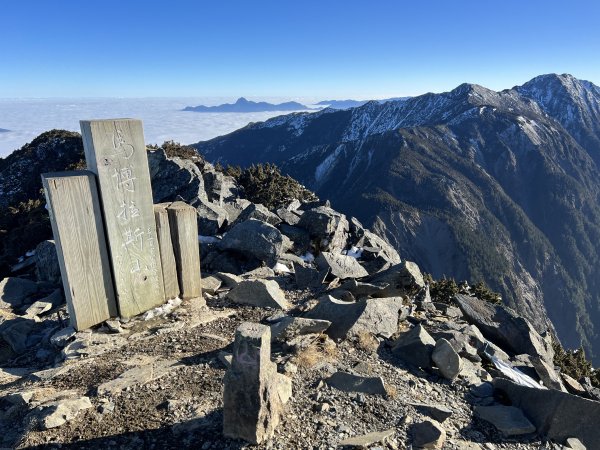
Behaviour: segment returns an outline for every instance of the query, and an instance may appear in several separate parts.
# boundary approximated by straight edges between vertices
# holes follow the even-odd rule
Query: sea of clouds
[[[240,113],[201,113],[180,111],[186,106],[213,105],[236,101],[231,98],[140,98],[62,99],[0,99],[0,129],[7,129],[9,132],[0,132],[0,157],[4,157],[32,140],[41,133],[53,129],[62,129],[80,132],[79,120],[114,118],[134,118],[143,120],[145,140],[147,144],[160,144],[168,140],[189,144],[229,133],[246,125],[251,122],[259,122],[288,112]],[[263,100],[275,103],[289,101],[289,98],[271,98]],[[293,99],[307,105],[300,99]]]

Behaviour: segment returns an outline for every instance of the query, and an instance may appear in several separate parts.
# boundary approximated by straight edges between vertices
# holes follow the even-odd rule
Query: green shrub
[[[234,177],[238,183],[244,190],[244,197],[254,203],[260,203],[270,209],[275,209],[284,205],[294,199],[302,201],[312,201],[318,199],[316,195],[307,189],[297,181],[289,176],[282,174],[278,167],[273,164],[268,163],[253,165],[245,169],[229,166],[225,170],[225,174]]]
[[[600,387],[600,372],[594,369],[591,362],[586,359],[585,352],[582,346],[575,350],[565,350],[560,343],[554,340],[553,342],[554,356],[554,362],[555,366],[559,367],[561,372],[570,376],[577,380],[579,380],[584,377],[590,377],[592,384],[597,387]]]

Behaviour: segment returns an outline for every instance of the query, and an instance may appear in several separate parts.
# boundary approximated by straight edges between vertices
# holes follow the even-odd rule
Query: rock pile
[[[511,310],[460,294],[449,303],[434,303],[417,264],[404,260],[380,238],[325,204],[293,203],[273,211],[239,198],[236,183],[208,165],[201,166],[156,152],[151,153],[155,201],[170,201],[179,197],[196,207],[200,226],[204,300],[174,300],[138,318],[117,320],[80,333],[64,326],[66,314],[52,269],[37,270],[38,278],[7,278],[0,283],[0,447],[56,446],[78,441],[80,447],[167,447],[213,449],[241,447],[241,439],[264,448],[434,448],[443,449],[596,448],[599,438],[600,403],[586,380],[570,380],[556,370],[549,340]],[[43,261],[52,261],[45,243]]]

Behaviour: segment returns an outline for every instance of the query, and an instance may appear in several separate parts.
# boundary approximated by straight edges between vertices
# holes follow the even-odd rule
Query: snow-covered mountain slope
[[[548,314],[566,346],[577,346],[581,342],[600,356],[600,336],[593,323],[600,323],[600,122],[600,88],[568,75],[544,75],[513,89],[496,92],[477,85],[464,84],[451,91],[384,103],[370,102],[357,108],[294,114],[247,126],[229,135],[196,144],[196,148],[211,160],[237,165],[268,161],[275,163],[342,210],[381,230],[403,253],[437,276],[447,275],[458,278],[481,279],[502,292],[506,302],[534,321],[543,321]]]

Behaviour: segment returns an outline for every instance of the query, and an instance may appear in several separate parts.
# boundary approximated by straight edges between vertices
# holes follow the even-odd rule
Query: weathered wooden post
[[[158,248],[147,154],[144,142],[141,121],[132,119],[101,120],[80,121],[86,159],[89,170],[97,174],[102,209],[112,266],[118,306],[121,316],[130,317],[162,304],[165,300],[161,263]]]
[[[170,204],[167,209],[169,217],[173,247],[175,255],[180,290],[182,298],[194,298],[202,296],[201,285],[200,259],[199,252],[198,236],[197,213],[195,208],[181,201],[177,201]]]
[[[94,173],[86,171],[74,171],[70,172],[48,173],[42,175],[42,179],[52,226],[70,320],[73,327],[78,330],[84,329],[102,322],[117,315],[117,310],[110,268],[108,253]]]
[[[175,256],[172,241],[167,208],[171,203],[154,204],[154,210],[157,232],[162,267],[165,295],[167,299],[178,297],[180,293]]]

